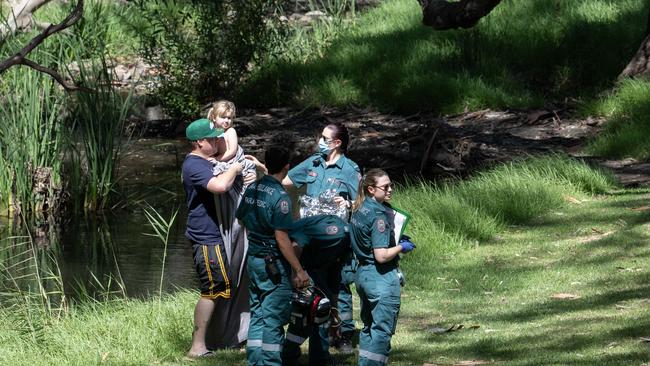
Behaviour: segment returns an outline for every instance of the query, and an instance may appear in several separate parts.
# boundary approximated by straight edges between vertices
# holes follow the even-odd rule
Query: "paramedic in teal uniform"
[[[288,175],[281,183],[286,187],[295,186],[299,188],[306,184],[306,194],[313,197],[317,197],[324,192],[331,189],[335,190],[336,194],[334,200],[338,205],[350,208],[352,202],[356,199],[358,186],[361,175],[358,165],[345,156],[349,141],[349,134],[347,128],[338,122],[327,125],[323,130],[319,142],[319,151],[289,171]],[[354,271],[356,264],[350,251],[341,271],[341,282],[338,297],[338,310],[341,321],[341,338],[334,340],[338,349],[345,354],[353,351],[351,343],[355,328],[352,316],[352,296],[350,285],[354,279]]]
[[[350,250],[348,224],[339,217],[332,215],[317,215],[301,219],[295,222],[289,233],[303,268],[307,271],[315,286],[321,290],[333,304],[339,289],[341,269],[344,257]],[[331,363],[328,338],[329,321],[320,325],[314,324],[304,327],[298,324],[290,323],[286,336],[283,352],[283,360],[286,365],[296,365],[300,354],[300,345],[309,337],[309,365],[327,365]]]
[[[248,187],[237,210],[236,216],[248,230],[249,246],[247,256],[247,269],[250,279],[249,290],[251,315],[247,346],[247,355],[248,365],[281,365],[281,350],[284,339],[284,326],[289,322],[290,310],[291,281],[296,288],[303,288],[309,284],[309,278],[296,256],[288,235],[293,223],[290,198],[280,183],[288,171],[290,154],[285,148],[269,148],[265,154],[265,164],[269,174]]]
[[[415,246],[407,239],[395,244],[393,223],[389,218],[388,205],[392,192],[392,185],[389,177],[383,170],[374,169],[367,172],[362,179],[359,190],[360,194],[353,206],[350,227],[352,249],[358,261],[355,280],[356,287],[361,301],[360,315],[364,325],[359,336],[359,365],[387,365],[391,338],[394,333],[400,308],[400,280],[398,276],[398,254],[412,251]]]

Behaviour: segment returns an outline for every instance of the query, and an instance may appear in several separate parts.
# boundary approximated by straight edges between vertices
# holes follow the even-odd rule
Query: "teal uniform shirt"
[[[388,248],[396,245],[393,234],[393,224],[389,217],[388,208],[374,199],[367,196],[359,209],[352,214],[351,221],[351,238],[352,248],[360,265],[371,264],[375,264],[374,251],[375,248]],[[389,263],[383,264],[391,268],[396,267],[396,259]]]
[[[291,199],[278,180],[271,176],[266,175],[257,182],[252,184],[248,187],[236,212],[237,219],[241,220],[248,231],[249,246],[248,255],[264,255],[269,254],[278,255],[279,253],[275,236],[275,230],[287,230],[291,229],[293,222],[292,218]]]
[[[336,216],[330,215],[317,215],[304,218],[294,222],[292,229],[288,232],[291,239],[303,248],[310,246],[317,246],[317,249],[325,249],[337,246],[344,240],[348,234],[348,226],[343,220]]]
[[[334,262],[342,265],[347,253],[351,251],[349,237],[349,227],[347,223],[339,217],[331,215],[317,215],[304,218],[295,222],[289,234],[293,242],[297,243],[303,249],[300,260],[304,268],[308,271],[320,268],[332,267]],[[337,273],[337,278],[341,276]]]
[[[327,165],[324,155],[318,153],[311,156],[289,171],[288,176],[296,187],[299,188],[306,183],[307,189],[306,194],[313,197],[317,197],[323,192],[329,189],[336,190],[337,195],[343,192],[347,192],[350,200],[354,200],[357,195],[358,186],[361,176],[359,166],[344,155],[341,155],[339,159],[333,165]]]

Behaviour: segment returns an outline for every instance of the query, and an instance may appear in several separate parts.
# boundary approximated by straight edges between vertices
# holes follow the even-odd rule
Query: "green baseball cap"
[[[215,128],[214,123],[206,118],[202,118],[192,122],[186,129],[186,136],[188,140],[192,141],[196,141],[201,139],[210,138],[220,137],[224,133],[223,129],[219,128]]]

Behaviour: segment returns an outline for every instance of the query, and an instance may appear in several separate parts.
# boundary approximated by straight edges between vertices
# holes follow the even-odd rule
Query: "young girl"
[[[216,164],[214,170],[215,175],[219,174],[231,164],[235,162],[239,162],[244,166],[243,175],[255,172],[255,164],[253,161],[246,159],[242,148],[238,143],[238,138],[236,130],[232,127],[236,112],[234,103],[226,100],[221,100],[214,103],[208,112],[207,118],[215,124],[215,126],[224,130],[224,138],[226,145],[225,151],[219,155],[215,156],[217,161],[226,164]]]
[[[392,184],[386,172],[380,169],[372,169],[365,174],[359,184],[359,194],[353,205],[350,229],[352,248],[359,262],[355,278],[356,288],[361,300],[361,309],[360,313],[364,326],[359,336],[359,365],[383,365],[387,363],[390,350],[390,341],[395,329],[400,306],[400,283],[397,266],[398,254],[413,251],[414,245],[409,241],[402,241],[395,243],[393,232],[394,228],[389,213],[390,208],[387,204],[392,195]]]

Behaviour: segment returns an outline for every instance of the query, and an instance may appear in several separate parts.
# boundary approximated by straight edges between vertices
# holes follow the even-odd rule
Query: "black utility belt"
[[[357,259],[358,266],[362,266],[371,265],[375,264],[375,262],[365,261],[360,261]]]
[[[249,253],[250,256],[257,258],[265,258],[268,256],[272,258],[272,259],[276,259],[280,258],[280,254],[278,253],[259,253],[253,254]]]

